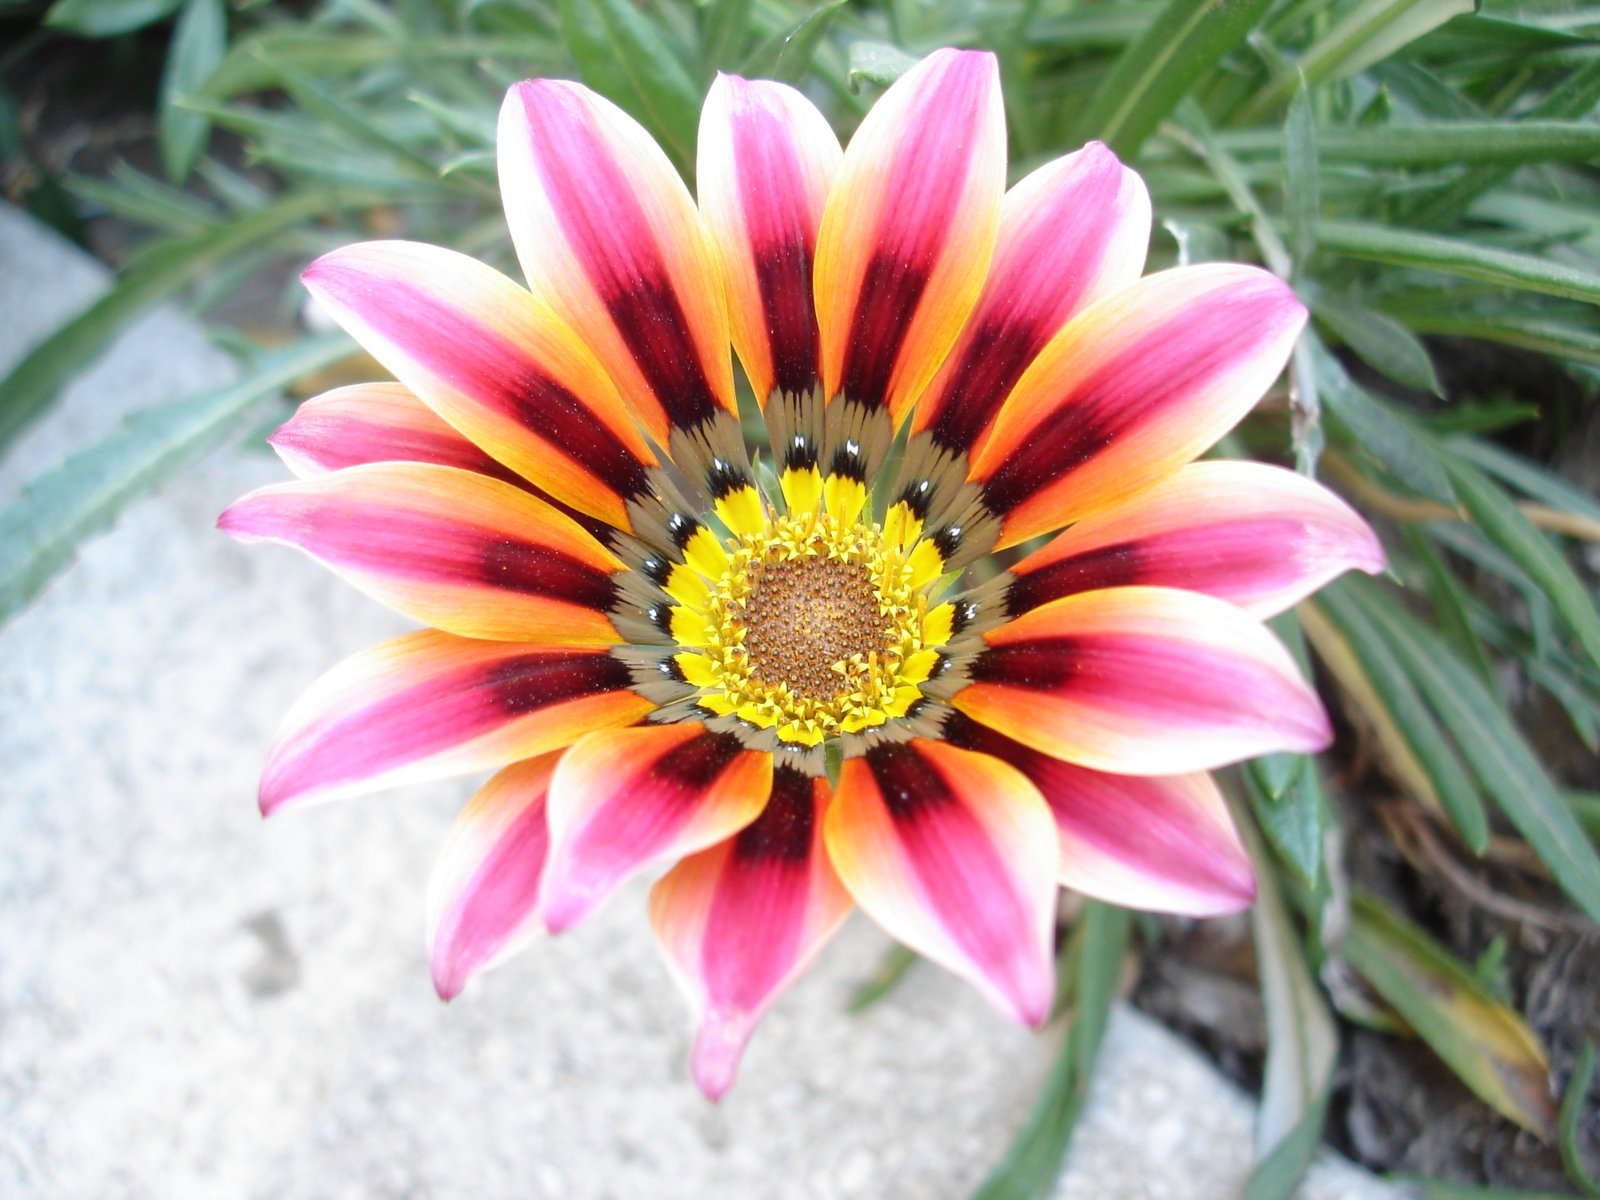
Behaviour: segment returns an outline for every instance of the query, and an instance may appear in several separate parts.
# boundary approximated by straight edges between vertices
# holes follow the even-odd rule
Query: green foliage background
[[[996,50],[1005,83],[1013,178],[1093,137],[1104,140],[1147,178],[1158,218],[1150,266],[1210,259],[1257,260],[1292,283],[1314,313],[1282,389],[1222,447],[1224,454],[1281,460],[1328,479],[1379,524],[1392,560],[1389,580],[1342,580],[1278,625],[1377,748],[1392,784],[1472,856],[1511,836],[1530,846],[1553,902],[1600,921],[1600,796],[1573,790],[1537,752],[1517,717],[1541,694],[1565,725],[1543,737],[1600,751],[1600,622],[1593,591],[1600,502],[1512,446],[1548,445],[1593,416],[1600,379],[1600,10],[1552,0],[831,0],[659,0],[331,0],[295,7],[207,0],[58,0],[33,35],[114,38],[164,21],[170,30],[157,118],[164,179],[121,167],[108,178],[68,180],[81,211],[115,213],[150,230],[111,291],[40,345],[0,385],[0,448],[30,423],[118,331],[157,302],[180,296],[203,315],[244,276],[383,231],[454,246],[514,272],[494,184],[493,119],[504,86],[536,74],[582,78],[639,117],[691,181],[700,98],[718,69],[800,84],[846,136],[880,90],[921,53],[949,44]],[[1335,1006],[1347,1020],[1418,1034],[1485,1102],[1563,1148],[1576,1186],[1598,1196],[1576,1145],[1594,1057],[1584,1058],[1558,1113],[1545,1048],[1480,978],[1379,897],[1351,891],[1333,846],[1341,810],[1316,761],[1279,755],[1247,765],[1231,781],[1264,886],[1252,919],[1270,1036],[1254,1197],[1289,1196],[1318,1143],[1336,1053]],[[19,611],[127,501],[263,416],[284,386],[352,355],[341,335],[265,350],[245,346],[242,382],[143,413],[106,443],[44,471],[22,502],[0,516],[0,619]],[[1062,952],[1068,1036],[1037,1109],[980,1193],[986,1200],[1042,1195],[1055,1175],[1080,1108],[1131,934],[1126,913],[1089,904]],[[1545,381],[1539,390],[1489,391],[1439,357],[1442,349]],[[210,154],[217,129],[235,134],[275,182],[268,188]],[[1346,969],[1367,983],[1362,1000],[1320,982]]]

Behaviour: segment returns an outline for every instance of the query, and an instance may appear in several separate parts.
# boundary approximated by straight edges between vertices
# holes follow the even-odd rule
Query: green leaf
[[[888,43],[869,41],[856,41],[849,44],[847,81],[854,91],[863,80],[881,87],[888,87],[919,61],[918,57]]]
[[[1493,685],[1495,678],[1493,664],[1471,624],[1467,591],[1424,531],[1416,525],[1408,525],[1404,531],[1406,541],[1423,571],[1427,593],[1440,631],[1448,638],[1461,656],[1487,684]]]
[[[1489,837],[1488,821],[1478,789],[1466,771],[1458,755],[1427,708],[1403,660],[1389,649],[1359,605],[1351,600],[1344,589],[1336,585],[1321,591],[1314,604],[1334,625],[1372,685],[1372,691],[1385,708],[1433,787],[1436,797],[1467,846],[1480,856],[1487,848]]]
[[[1472,466],[1446,454],[1442,462],[1462,505],[1482,531],[1530,577],[1576,634],[1592,660],[1600,665],[1600,618],[1591,595],[1550,539],[1530,521],[1503,491]]]
[[[712,0],[703,11],[700,62],[702,76],[707,76],[719,69],[732,69],[738,62],[737,51],[746,37],[749,29],[752,0]]]
[[[1600,860],[1536,755],[1506,715],[1495,696],[1430,629],[1401,612],[1365,580],[1347,577],[1336,586],[1353,597],[1454,739],[1459,751],[1483,786],[1553,874],[1560,887],[1593,919],[1600,920]]]
[[[1600,1200],[1600,1182],[1585,1170],[1579,1145],[1584,1105],[1595,1074],[1596,1056],[1594,1042],[1585,1042],[1570,1078],[1560,1106],[1559,1117],[1559,1147],[1563,1161],[1569,1176],[1588,1197]]]
[[[1297,68],[1310,86],[1350,77],[1375,64],[1455,16],[1473,11],[1475,0],[1361,0],[1316,40],[1298,60]],[[1240,123],[1256,122],[1293,94],[1298,82],[1295,69],[1280,72],[1239,115]]]
[[[164,19],[177,10],[182,0],[57,0],[44,17],[45,24],[66,32],[89,38],[107,38],[134,31]]]
[[[131,414],[122,429],[27,485],[21,499],[0,515],[0,622],[11,618],[69,563],[82,543],[110,523],[125,506],[235,431],[258,402],[302,377],[351,355],[354,347],[342,333],[315,338],[262,356],[244,379]]]
[[[1465,309],[1439,312],[1425,312],[1407,316],[1407,323],[1418,332],[1471,338],[1499,343],[1594,366],[1600,366],[1600,333],[1555,320],[1504,314],[1477,314]]]
[[[564,38],[581,71],[584,82],[634,114],[656,137],[681,170],[692,170],[701,97],[699,88],[651,18],[628,0],[559,0],[560,22]]]
[[[1091,901],[1086,904],[1074,932],[1076,970],[1073,985],[1076,1002],[1067,1035],[1043,1089],[1011,1147],[974,1195],[973,1200],[1042,1200],[1052,1191],[1077,1121],[1082,1112],[1112,1005],[1129,937],[1129,915],[1124,909]]]
[[[1354,383],[1344,368],[1313,333],[1307,332],[1300,338],[1312,362],[1323,404],[1336,421],[1349,431],[1356,446],[1382,463],[1394,477],[1430,499],[1454,506],[1455,499],[1451,486],[1439,463],[1432,441],[1414,428],[1407,419]]]
[[[0,382],[0,449],[43,410],[67,378],[93,360],[119,331],[134,318],[229,257],[278,235],[286,228],[335,208],[369,201],[358,193],[333,194],[321,191],[301,191],[290,194],[272,206],[195,237],[169,240],[146,253],[139,268],[129,272],[110,290],[39,343]]]
[[[1320,145],[1310,91],[1302,85],[1292,100],[1283,132],[1285,213],[1288,241],[1297,273],[1303,274],[1316,249],[1316,227],[1321,207],[1319,169]]]
[[[1600,304],[1600,275],[1537,256],[1496,249],[1468,241],[1409,230],[1392,229],[1375,223],[1325,219],[1320,226],[1320,241],[1323,249],[1356,258],[1399,266],[1427,269],[1502,286]]]
[[[1305,887],[1315,889],[1321,874],[1325,811],[1322,789],[1313,764],[1297,773],[1280,798],[1274,799],[1267,794],[1254,770],[1247,768],[1242,776],[1259,827],[1281,859]]]
[[[157,132],[164,170],[170,180],[180,184],[187,177],[207,140],[211,123],[203,113],[180,107],[184,97],[197,89],[225,55],[227,35],[227,15],[223,0],[186,0],[177,21],[164,70],[157,119]]]
[[[1324,162],[1400,168],[1452,167],[1464,164],[1511,167],[1544,162],[1588,162],[1600,156],[1600,127],[1583,121],[1440,121],[1355,128],[1332,128],[1319,133],[1318,151]],[[1217,141],[1227,151],[1242,158],[1285,155],[1290,150],[1276,131],[1267,129],[1220,132]]]
[[[920,957],[913,951],[896,942],[884,955],[870,977],[863,981],[853,992],[845,1010],[851,1014],[860,1013],[876,1004],[896,988],[904,979]]]
[[[1555,1106],[1549,1095],[1549,1058],[1536,1036],[1516,1013],[1489,994],[1462,963],[1398,913],[1373,896],[1358,892],[1353,898],[1352,920],[1341,949],[1347,961],[1481,1099],[1510,1119],[1548,1140],[1554,1134]]]
[[[1337,1035],[1333,1020],[1306,963],[1297,932],[1277,885],[1274,865],[1234,801],[1235,818],[1253,862],[1258,892],[1250,917],[1268,1036],[1268,1045],[1256,1131],[1257,1166],[1246,1190],[1246,1200],[1286,1200],[1293,1194],[1319,1142],[1337,1050]]]
[[[817,48],[835,18],[845,7],[847,0],[830,0],[787,29],[770,37],[756,48],[746,61],[742,69],[747,75],[773,78],[792,83],[798,82],[808,71]]]
[[[1493,444],[1470,438],[1452,438],[1447,443],[1449,450],[1535,500],[1571,513],[1600,521],[1600,502],[1554,473]]]
[[[1389,378],[1408,387],[1438,395],[1443,394],[1427,352],[1420,341],[1395,321],[1368,308],[1315,289],[1308,298],[1313,314],[1367,363]]]
[[[1125,48],[1106,79],[1091,93],[1094,98],[1080,121],[1074,142],[1100,137],[1125,158],[1133,156],[1152,131],[1228,52],[1239,46],[1269,6],[1267,0],[1170,0],[1137,40]]]

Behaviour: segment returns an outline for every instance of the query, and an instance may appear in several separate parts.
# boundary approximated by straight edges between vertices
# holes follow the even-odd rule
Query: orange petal
[[[863,757],[846,760],[825,826],[828,851],[839,876],[863,910],[908,947],[966,978],[1004,1013],[1033,1026],[1048,1017],[1053,987],[1051,943],[1054,921],[1058,851],[1053,820],[1038,792],[1020,772],[995,757],[919,739],[910,743],[879,743]]]
[[[770,753],[744,750],[736,734],[709,732],[702,723],[693,722],[608,732],[581,740],[564,757],[552,782],[550,798],[551,853],[541,896],[546,923],[553,933],[565,930],[584,918],[630,875],[651,864],[671,860],[702,850],[736,833],[759,815],[771,791],[773,766]]]
[[[500,113],[497,150],[502,197],[519,260],[533,292],[553,306],[595,352],[650,435],[665,446],[671,428],[696,429],[720,409],[736,413],[722,282],[697,209],[669,160],[646,131],[616,105],[579,84],[557,79],[519,83],[509,90]]]
[[[820,112],[801,93],[786,85],[719,74],[706,98],[699,131],[698,186],[706,228],[718,255],[726,292],[733,342],[762,406],[775,390],[794,396],[808,395],[820,379],[817,321],[813,297],[813,266],[824,205],[842,157],[838,140]]]
[[[810,779],[790,767],[774,771],[772,794],[760,816],[735,836],[682,861],[653,887],[650,899],[651,920],[677,982],[689,997],[699,1025],[691,1062],[696,1081],[709,1099],[719,1099],[733,1082],[744,1047],[759,1021],[784,988],[803,971],[847,916],[852,902],[834,873],[823,844],[823,818],[829,799],[825,779]]]
[[[822,342],[824,390],[830,401],[841,394],[872,411],[886,406],[897,424],[937,370],[976,301],[993,252],[1004,186],[1006,139],[997,64],[993,54],[947,50],[936,51],[899,79],[872,108],[851,140],[824,213],[817,249],[815,292]]]
[[[646,469],[656,462],[600,366],[572,330],[552,310],[493,269],[452,251],[410,242],[377,242],[348,246],[317,259],[302,276],[307,287],[343,327],[442,418],[499,461],[571,506],[620,528],[628,528],[627,500],[650,493]]]
[[[1002,548],[1062,526],[1158,480],[1201,454],[1245,415],[1283,369],[1306,312],[1285,283],[1257,268],[1224,263],[1172,269],[1146,278],[1083,312],[1049,342],[1013,390],[972,468],[988,510],[1003,519]]]

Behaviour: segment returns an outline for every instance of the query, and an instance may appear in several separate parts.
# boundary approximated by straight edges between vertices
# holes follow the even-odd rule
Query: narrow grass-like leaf
[[[1407,315],[1407,323],[1418,332],[1471,338],[1515,347],[1600,367],[1600,334],[1591,329],[1551,319],[1499,314],[1476,314],[1467,309]]]
[[[1587,1196],[1595,1200],[1600,1200],[1600,1182],[1585,1169],[1579,1143],[1584,1107],[1596,1069],[1596,1055],[1594,1042],[1585,1042],[1570,1078],[1560,1106],[1559,1117],[1559,1146],[1563,1161],[1569,1176]]]
[[[370,201],[354,193],[337,196],[318,190],[301,190],[289,194],[272,206],[195,237],[168,241],[158,251],[146,255],[140,268],[127,274],[109,291],[34,347],[0,384],[0,449],[41,412],[67,378],[91,362],[132,319],[194,280],[217,263],[280,234],[287,228],[335,208]]]
[[[70,563],[80,544],[109,524],[126,505],[236,430],[255,405],[298,379],[352,354],[353,346],[343,334],[331,334],[263,355],[242,380],[131,414],[123,428],[96,445],[73,456],[26,487],[22,498],[0,516],[0,622],[9,619]]]
[[[1280,797],[1274,800],[1266,792],[1255,773],[1248,768],[1241,773],[1257,824],[1280,858],[1302,885],[1312,890],[1317,887],[1323,866],[1322,855],[1326,809],[1320,782],[1313,765],[1299,772]]]
[[[1336,585],[1323,590],[1311,607],[1327,616],[1372,685],[1371,694],[1383,705],[1426,775],[1439,802],[1466,845],[1477,855],[1486,851],[1489,836],[1488,821],[1478,788],[1464,767],[1457,752],[1427,708],[1403,662],[1387,646],[1360,608]]]
[[[1269,6],[1267,0],[1232,0],[1226,4],[1210,0],[1171,0],[1159,15],[1152,19],[1138,40],[1127,46],[1102,84],[1090,95],[1094,97],[1078,126],[1077,142],[1098,137],[1126,158],[1133,155],[1156,127],[1209,71],[1230,51],[1239,46]]]
[[[1013,1144],[976,1192],[972,1200],[1041,1200],[1053,1190],[1065,1154],[1085,1102],[1113,1002],[1129,937],[1130,919],[1126,910],[1092,901],[1085,905],[1073,934],[1076,947],[1075,1001],[1070,1027],[1042,1091]]]
[[[702,76],[708,77],[720,69],[731,69],[737,65],[739,56],[737,52],[748,33],[752,0],[712,0],[703,10],[701,18],[700,67]]]
[[[219,100],[239,94],[267,89],[279,85],[278,68],[285,63],[309,75],[342,76],[399,63],[425,66],[431,63],[494,61],[515,63],[518,74],[536,75],[570,68],[570,63],[555,52],[555,41],[528,36],[429,36],[397,42],[393,37],[346,31],[332,37],[324,30],[291,27],[267,28],[235,39],[220,65],[205,82],[204,95]]]
[[[1563,556],[1544,533],[1534,526],[1504,492],[1474,467],[1447,455],[1442,462],[1460,501],[1482,531],[1533,580],[1578,637],[1593,662],[1600,663],[1600,615],[1589,592]]]
[[[1453,737],[1473,773],[1549,869],[1564,891],[1593,919],[1600,920],[1600,857],[1585,837],[1536,755],[1505,713],[1497,699],[1432,631],[1399,610],[1365,580],[1347,579],[1334,586],[1348,591]]]
[[[1548,1055],[1534,1033],[1516,1013],[1490,995],[1463,964],[1397,912],[1373,896],[1357,893],[1353,898],[1352,921],[1341,949],[1348,962],[1480,1098],[1505,1116],[1549,1141],[1555,1130],[1556,1110],[1550,1095]]]
[[[1327,129],[1319,135],[1319,154],[1327,163],[1355,163],[1368,166],[1420,169],[1464,164],[1511,167],[1544,162],[1589,162],[1600,156],[1600,126],[1577,120],[1526,120],[1522,121],[1431,121],[1423,123]],[[1218,143],[1231,153],[1241,157],[1284,155],[1289,149],[1277,132],[1269,129],[1218,132]]]
[[[889,43],[870,41],[857,41],[850,44],[848,54],[847,80],[853,89],[863,80],[886,89],[917,62],[918,58]]]
[[[1348,430],[1357,446],[1380,461],[1395,477],[1428,498],[1454,506],[1454,494],[1430,440],[1412,427],[1411,423],[1352,381],[1344,368],[1313,333],[1307,332],[1301,338],[1316,373],[1321,398],[1332,417]]]
[[[157,135],[163,166],[168,178],[179,184],[187,177],[209,135],[210,123],[205,114],[182,107],[183,98],[197,89],[221,60],[226,50],[227,14],[223,0],[186,0],[176,23],[163,72],[157,122]]]
[[[870,976],[857,986],[847,1004],[846,1011],[852,1014],[863,1012],[877,1003],[897,988],[920,957],[913,951],[896,942],[882,957]]]
[[[1321,207],[1319,162],[1320,146],[1310,90],[1302,85],[1292,100],[1283,131],[1285,218],[1289,248],[1294,260],[1297,279],[1304,277],[1316,247],[1316,227]]]
[[[648,15],[628,0],[559,0],[562,35],[580,67],[585,82],[638,117],[657,138],[682,171],[692,170],[701,94],[689,72]]]
[[[1491,443],[1471,438],[1453,438],[1446,444],[1451,451],[1535,500],[1591,520],[1600,521],[1600,502],[1554,473]]]
[[[1305,51],[1296,66],[1310,86],[1349,77],[1373,65],[1455,16],[1473,11],[1475,0],[1361,0]],[[1297,84],[1294,70],[1282,71],[1240,114],[1241,123],[1259,120],[1292,95]]]
[[[1410,223],[1425,226],[1439,224],[1464,211],[1471,202],[1510,177],[1513,167],[1477,165],[1479,160],[1466,155],[1463,160],[1475,163],[1458,178],[1424,203],[1411,207],[1409,214]],[[1538,101],[1513,128],[1520,129],[1529,121],[1550,119],[1578,121],[1588,115],[1600,101],[1600,59],[1592,59],[1575,70],[1559,85]]]
[[[1442,392],[1427,351],[1417,338],[1396,322],[1380,313],[1317,289],[1308,298],[1314,315],[1366,362],[1389,378],[1408,387],[1438,395]]]
[[[1494,684],[1494,668],[1482,643],[1471,625],[1469,604],[1466,590],[1424,531],[1413,524],[1403,530],[1406,541],[1425,576],[1425,585],[1436,621],[1443,635],[1449,639],[1462,657],[1486,683]]]
[[[1254,865],[1258,894],[1250,916],[1268,1037],[1268,1046],[1255,1134],[1258,1164],[1246,1193],[1247,1200],[1287,1200],[1298,1185],[1319,1140],[1337,1048],[1337,1036],[1332,1018],[1306,963],[1298,933],[1277,884],[1274,865],[1244,812],[1235,800],[1234,816]]]
[[[177,10],[182,0],[57,0],[45,15],[45,25],[87,38],[108,38],[138,30],[166,18]]]
[[[746,75],[770,77],[793,83],[803,78],[822,39],[846,4],[846,0],[831,0],[813,11],[792,26],[768,38],[753,51],[742,68]]]
[[[1370,261],[1435,271],[1512,288],[1600,304],[1600,275],[1534,255],[1496,249],[1465,240],[1409,230],[1391,229],[1375,223],[1325,219],[1319,226],[1321,244],[1326,250]]]

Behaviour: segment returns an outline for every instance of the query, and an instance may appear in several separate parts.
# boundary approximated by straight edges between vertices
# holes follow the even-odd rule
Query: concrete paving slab
[[[0,1196],[214,1198],[453,1197],[952,1200],[969,1195],[1006,1143],[1045,1073],[1056,1041],[1011,1027],[958,982],[928,967],[865,1016],[844,1016],[843,1002],[887,944],[858,917],[757,1033],[736,1089],[720,1107],[701,1100],[687,1074],[688,1019],[655,954],[636,885],[582,930],[535,947],[446,1007],[432,996],[422,941],[423,893],[434,849],[470,785],[444,785],[318,808],[262,823],[253,806],[255,778],[274,727],[300,689],[339,658],[399,629],[401,623],[289,551],[238,548],[211,528],[218,511],[245,490],[284,476],[270,456],[238,448],[217,454],[132,509],[0,637],[0,1192]],[[1211,1200],[1238,1194],[1249,1169],[1252,1105],[1190,1048],[1144,1017],[1124,1009],[1113,1020],[1092,1101],[1056,1195],[1063,1200]],[[0,468],[0,497],[136,408],[224,378],[230,367],[194,324],[167,310],[134,328]],[[105,284],[105,271],[14,210],[0,210],[0,369]],[[1364,1200],[1396,1194],[1330,1154],[1315,1165],[1304,1196]]]

